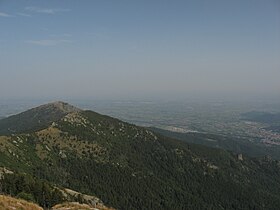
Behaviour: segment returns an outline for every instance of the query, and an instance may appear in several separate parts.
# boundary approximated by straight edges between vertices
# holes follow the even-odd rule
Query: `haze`
[[[222,0],[204,1],[200,0],[186,1],[173,0],[133,1],[126,0],[63,1],[26,1],[1,0],[0,5],[0,99],[29,98],[82,98],[121,99],[142,98],[182,98],[190,96],[209,96],[246,97],[264,96],[280,98],[280,4],[278,0],[236,0],[226,1]]]

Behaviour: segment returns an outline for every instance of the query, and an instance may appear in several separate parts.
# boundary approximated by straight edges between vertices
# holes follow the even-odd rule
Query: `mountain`
[[[18,174],[27,174],[37,180],[49,183],[60,188],[69,188],[84,194],[93,195],[99,198],[108,206],[112,206],[118,209],[233,209],[280,209],[280,162],[267,157],[263,158],[250,158],[241,154],[236,154],[225,150],[190,144],[161,135],[142,127],[123,122],[117,119],[90,111],[83,111],[64,103],[60,102],[73,110],[63,111],[52,104],[44,105],[21,114],[24,118],[15,115],[10,120],[10,127],[13,123],[21,125],[19,119],[25,119],[27,123],[19,129],[15,126],[4,135],[0,136],[0,165]],[[2,189],[5,193],[28,193],[34,196],[37,195],[28,187],[16,188],[11,183],[8,188]],[[7,130],[7,119],[2,119],[0,123],[0,130]],[[9,178],[12,174],[6,174],[1,185],[13,182],[8,180],[18,180]],[[60,203],[53,198],[49,202]],[[14,128],[16,132],[10,133]],[[55,111],[45,111],[50,109]]]
[[[266,112],[250,111],[252,112],[243,113],[242,115],[242,119],[245,120],[256,122],[265,123],[269,124],[280,123],[280,113],[272,113]]]
[[[31,109],[19,114],[11,116],[7,118],[0,120],[0,134],[4,135],[11,134],[26,132],[30,132],[38,130],[45,127],[58,120],[69,113],[74,112],[78,112],[81,110],[64,102],[56,102],[47,104]]]

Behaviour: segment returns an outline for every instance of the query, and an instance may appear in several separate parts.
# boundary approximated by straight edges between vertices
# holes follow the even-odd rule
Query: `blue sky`
[[[227,96],[231,97],[264,96],[280,97],[280,2],[276,0],[171,0],[134,0],[86,0],[80,1],[64,0],[20,0],[0,0],[0,99],[29,98],[44,98],[57,99],[72,98],[91,99],[100,98],[104,99],[165,98],[182,98],[190,96]]]

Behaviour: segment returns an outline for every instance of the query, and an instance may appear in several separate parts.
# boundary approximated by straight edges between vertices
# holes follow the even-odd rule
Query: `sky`
[[[51,100],[62,99],[140,99],[203,97],[280,97],[280,0],[112,0],[0,0],[0,99],[29,99],[47,98]]]

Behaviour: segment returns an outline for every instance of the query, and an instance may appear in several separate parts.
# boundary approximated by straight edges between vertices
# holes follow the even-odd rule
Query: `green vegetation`
[[[64,200],[62,193],[47,182],[31,176],[26,174],[18,174],[14,173],[12,174],[5,174],[0,181],[1,189],[1,193],[3,193],[29,201],[32,201],[37,203],[41,206],[45,208],[49,208],[55,205],[55,204],[63,202]]]
[[[60,119],[68,113],[74,111],[78,111],[78,109],[68,104],[61,102],[56,102],[44,105],[34,108],[22,113],[8,117],[0,120],[0,134],[6,135],[25,132],[26,133],[42,129],[50,125],[51,123]]]
[[[22,191],[23,192],[21,192],[17,195],[17,199],[18,198],[28,201],[33,202],[35,202],[35,200],[32,194],[31,193],[27,193]]]
[[[42,199],[36,195],[37,187],[32,188],[30,184],[22,185],[17,182],[26,183],[21,175],[12,175],[6,176],[2,183],[7,185],[4,192],[34,200],[44,206],[50,206],[58,201],[60,196],[51,194],[53,188],[43,187],[47,183],[54,183],[60,186],[70,188],[83,193],[95,195],[109,205],[119,209],[241,209],[280,209],[280,162],[269,158],[256,159],[245,156],[238,158],[236,154],[220,149],[210,148],[200,145],[190,144],[157,134],[144,128],[125,123],[120,120],[89,111],[70,113],[53,123],[47,128],[39,131],[5,137],[0,145],[1,156],[0,165],[7,167],[13,171],[28,173],[38,182],[39,189],[44,188],[50,200]]]

